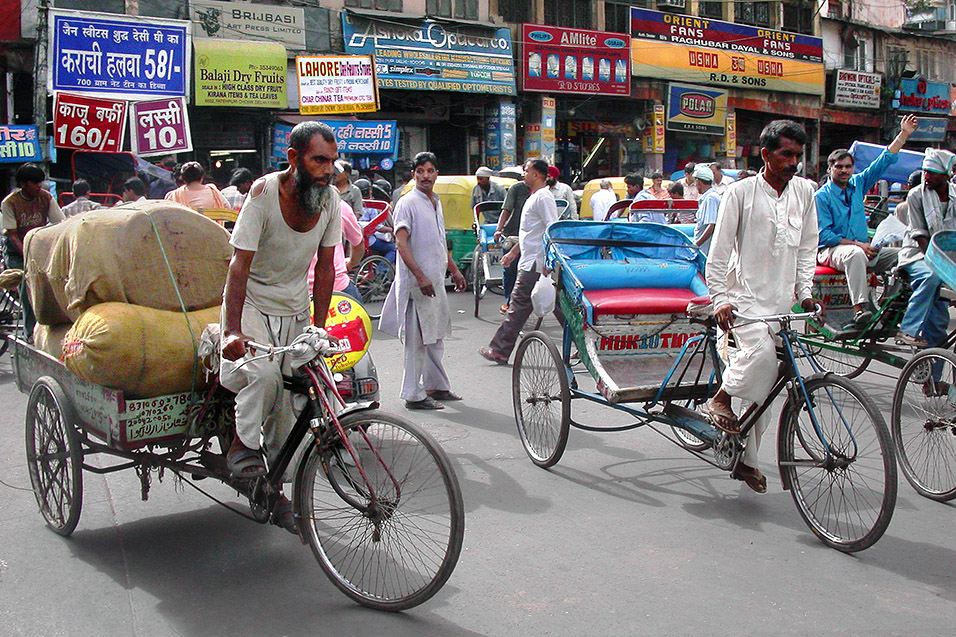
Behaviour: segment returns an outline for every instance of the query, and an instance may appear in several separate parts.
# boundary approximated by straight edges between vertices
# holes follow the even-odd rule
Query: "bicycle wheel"
[[[73,424],[72,409],[58,382],[49,377],[41,377],[34,385],[28,399],[26,422],[26,457],[31,483],[41,514],[50,528],[60,535],[69,536],[77,526],[82,506],[82,450]]]
[[[903,369],[894,394],[891,421],[892,433],[902,471],[907,480],[920,495],[938,501],[948,501],[956,497],[956,388],[956,355],[944,349],[929,349],[915,356]]]
[[[879,411],[871,400],[851,381],[832,375],[806,379],[806,388],[822,435],[818,435],[803,397],[796,403],[788,402],[781,413],[778,440],[779,464],[785,487],[789,488],[800,515],[812,530],[825,544],[845,552],[855,552],[869,547],[883,535],[893,514],[897,492],[896,465],[889,434]]]
[[[479,317],[479,308],[480,302],[485,293],[485,281],[483,261],[483,257],[479,246],[475,250],[472,257],[471,271],[471,275],[474,298],[474,316]]]
[[[819,342],[822,337],[816,334],[809,324],[804,323],[804,333],[811,337],[800,339],[807,351],[814,359],[820,367],[827,371],[846,378],[856,378],[867,368],[872,358],[861,356],[853,352],[841,350],[834,350],[822,347]],[[809,363],[805,369],[807,374],[813,373]]]
[[[712,446],[712,443],[702,439],[687,430],[677,426],[671,426],[671,429],[674,434],[679,445],[691,451],[700,452],[707,450]],[[682,406],[689,409],[697,410],[705,400],[689,400],[677,402]]]
[[[556,347],[548,336],[537,330],[524,335],[517,348],[513,370],[512,383],[514,412],[520,438],[526,452],[535,465],[545,468],[552,466],[559,461],[566,447],[570,425],[570,392],[566,368]]]
[[[427,433],[403,418],[372,409],[345,415],[341,421],[368,479],[367,483],[343,445],[310,446],[307,456],[300,462],[295,481],[295,505],[301,533],[307,540],[324,572],[340,590],[358,603],[378,610],[397,611],[411,608],[429,599],[442,587],[454,569],[461,550],[464,528],[464,512],[459,483],[446,454]],[[376,496],[377,507],[370,507],[369,485]]]
[[[380,317],[385,300],[394,279],[395,271],[394,265],[385,257],[378,255],[373,255],[363,260],[354,274],[354,281],[362,296],[362,304],[371,318],[376,319]]]

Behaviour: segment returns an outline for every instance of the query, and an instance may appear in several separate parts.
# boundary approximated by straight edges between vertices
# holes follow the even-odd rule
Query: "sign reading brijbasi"
[[[53,112],[54,128],[54,145],[59,148],[108,152],[122,152],[126,121],[127,102],[122,100],[110,100],[63,93],[56,93]]]
[[[697,17],[631,7],[631,60],[633,75],[692,82],[777,91],[823,95],[825,86],[822,38]]]
[[[312,114],[360,112],[373,112],[379,109],[379,102],[375,66],[371,57],[366,55],[348,55],[344,56],[296,56],[296,68],[299,90],[300,114]]]
[[[96,13],[50,10],[49,90],[98,95],[126,99],[187,95],[189,87],[189,63],[191,52],[189,21],[131,18],[120,16],[107,19]]]
[[[863,108],[880,108],[880,94],[883,77],[879,74],[845,70],[836,70],[834,100],[834,105]]]
[[[554,93],[584,93],[625,96],[630,94],[630,37],[616,33],[529,24],[523,24],[522,29],[522,85],[524,90]]]
[[[724,135],[727,106],[727,92],[721,89],[674,83],[670,83],[668,89],[667,119],[666,130],[693,132],[717,135]]]
[[[188,117],[184,98],[167,99],[139,102],[132,104],[130,122],[132,152],[137,155],[146,156],[192,151],[192,145]]]
[[[342,18],[345,48],[348,53],[375,55],[379,88],[430,90],[515,95],[515,78],[510,29],[473,26],[450,26],[427,20],[419,24],[407,24],[391,21],[382,21],[346,14]]]
[[[42,152],[38,141],[36,125],[0,125],[0,163],[24,162],[29,161],[42,161]]]
[[[196,38],[207,38],[231,40],[252,40],[262,42],[277,42],[292,50],[306,50],[305,15],[303,8],[261,4],[227,2],[216,0],[190,0],[189,4],[190,18],[193,23],[193,32]]]

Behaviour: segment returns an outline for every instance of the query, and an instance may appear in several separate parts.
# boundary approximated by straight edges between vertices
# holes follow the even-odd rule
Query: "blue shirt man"
[[[855,313],[850,327],[863,325],[872,318],[872,313],[865,307],[868,296],[867,271],[882,272],[896,266],[898,250],[894,248],[876,249],[869,243],[864,204],[864,195],[880,178],[887,168],[898,161],[898,153],[918,124],[915,116],[907,115],[901,120],[901,131],[889,146],[873,163],[860,173],[853,174],[854,158],[846,149],[836,149],[828,157],[828,181],[815,192],[819,233],[817,263],[845,272],[851,300]]]
[[[716,225],[721,197],[716,188],[713,187],[714,177],[712,169],[705,164],[698,164],[694,170],[693,175],[699,195],[694,236],[694,242],[706,256],[709,252],[712,236]]]

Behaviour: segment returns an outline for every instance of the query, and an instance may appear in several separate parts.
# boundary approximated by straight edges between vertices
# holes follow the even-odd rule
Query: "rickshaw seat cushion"
[[[698,276],[697,268],[690,263],[631,257],[626,259],[577,259],[569,262],[569,266],[585,291],[606,290],[660,288],[670,289],[679,288],[704,287],[695,296],[706,290]]]
[[[494,235],[497,229],[497,224],[483,224],[480,226],[481,230],[481,243],[486,246],[495,243],[494,239]]]
[[[686,288],[619,288],[615,289],[587,290],[583,294],[591,305],[594,317],[610,315],[640,315],[683,314],[691,301],[699,297],[698,293]]]
[[[841,275],[844,273],[831,267],[817,264],[815,270],[815,275],[828,275],[826,276],[835,275]]]

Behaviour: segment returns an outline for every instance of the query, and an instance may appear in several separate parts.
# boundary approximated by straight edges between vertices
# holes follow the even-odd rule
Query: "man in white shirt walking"
[[[776,120],[767,125],[761,134],[761,153],[765,165],[757,176],[729,190],[722,199],[706,269],[706,279],[715,311],[714,316],[724,339],[732,333],[735,343],[729,350],[728,363],[720,389],[705,407],[715,426],[729,433],[739,433],[739,423],[731,407],[732,396],[755,404],[765,400],[776,379],[778,365],[774,335],[765,323],[734,326],[734,313],[761,315],[789,312],[796,299],[805,310],[814,310],[815,301],[811,297],[811,284],[815,269],[818,236],[813,182],[794,178],[808,137],[802,126],[790,120]],[[759,493],[766,492],[766,479],[757,468],[757,451],[761,435],[769,422],[769,411],[764,413],[750,431],[743,456],[731,474]]]
[[[547,187],[548,163],[540,159],[526,161],[524,180],[531,192],[522,210],[518,244],[502,258],[502,265],[506,267],[520,255],[518,278],[511,297],[510,307],[501,325],[488,346],[479,349],[479,354],[488,360],[503,365],[507,364],[521,330],[532,312],[531,293],[537,281],[545,269],[543,237],[548,226],[558,219],[556,204]]]

